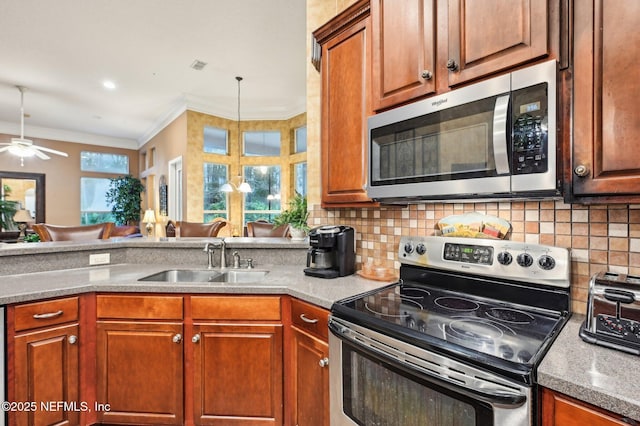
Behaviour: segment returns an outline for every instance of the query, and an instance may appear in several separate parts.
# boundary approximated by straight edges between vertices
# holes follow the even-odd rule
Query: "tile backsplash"
[[[525,202],[451,203],[416,204],[405,207],[352,208],[348,209],[324,209],[316,205],[312,206],[309,223],[311,227],[329,224],[339,224],[353,226],[356,231],[356,250],[358,269],[362,263],[373,262],[389,267],[399,268],[396,254],[401,235],[439,235],[436,224],[441,218],[454,214],[476,212],[497,216],[511,222],[512,228],[506,239],[570,248],[572,261],[571,278],[572,311],[585,314],[589,279],[595,273],[606,270],[627,274],[640,275],[640,205],[613,205],[591,206],[565,204],[561,201],[529,201]]]

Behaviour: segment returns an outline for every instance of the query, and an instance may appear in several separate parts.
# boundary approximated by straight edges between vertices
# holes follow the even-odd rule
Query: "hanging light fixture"
[[[220,191],[229,193],[235,190],[242,193],[248,193],[252,192],[252,188],[248,183],[244,181],[242,175],[237,175],[237,181],[240,182],[239,185],[234,184],[231,180],[224,184],[220,187]],[[240,123],[241,119],[240,112],[240,82],[244,79],[241,77],[236,75],[236,79],[238,83],[238,103],[237,101],[238,109],[237,131],[238,137],[238,150],[242,149],[241,148],[241,140]]]

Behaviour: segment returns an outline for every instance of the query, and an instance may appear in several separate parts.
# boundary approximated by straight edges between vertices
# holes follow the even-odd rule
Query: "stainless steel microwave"
[[[368,117],[369,152],[369,171],[366,188],[369,197],[384,203],[402,203],[441,200],[536,198],[556,198],[560,196],[560,182],[557,175],[556,100],[557,61],[549,61],[509,73]]]

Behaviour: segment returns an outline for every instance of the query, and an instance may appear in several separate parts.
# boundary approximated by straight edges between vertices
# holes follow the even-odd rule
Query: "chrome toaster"
[[[600,272],[591,278],[589,286],[587,313],[587,317],[580,330],[580,336],[584,341],[631,353],[640,356],[640,276],[634,276],[609,272]]]

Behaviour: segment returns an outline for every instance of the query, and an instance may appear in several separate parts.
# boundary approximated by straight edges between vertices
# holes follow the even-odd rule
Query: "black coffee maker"
[[[325,278],[332,278],[350,275],[355,272],[355,233],[353,228],[349,226],[338,225],[336,226],[323,226],[312,229],[309,233],[310,247],[307,254],[307,268],[303,269],[305,274],[311,276]]]

